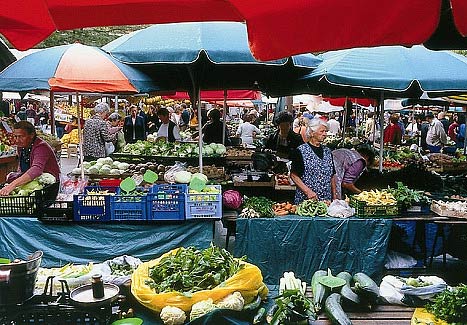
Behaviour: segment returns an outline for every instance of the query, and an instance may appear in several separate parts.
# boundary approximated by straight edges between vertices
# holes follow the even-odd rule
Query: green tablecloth
[[[199,248],[208,248],[213,238],[213,220],[192,220],[177,224],[107,224],[103,223],[83,224],[45,224],[33,218],[0,217],[0,257],[17,258],[24,258],[36,250],[42,250],[44,254],[41,266],[48,267],[63,265],[69,262],[80,264],[84,264],[90,261],[101,262],[114,257],[127,254],[147,260],[157,257],[174,248],[182,246],[195,246]]]
[[[309,218],[311,217],[288,216],[279,218],[237,219],[236,226],[235,256],[247,255],[248,261],[258,266],[261,270],[265,283],[276,284],[285,271],[293,271],[297,277],[310,282],[313,274],[316,270],[331,268],[334,274],[344,270],[353,273],[361,271],[376,279],[381,277],[392,223],[391,219],[368,219],[352,218],[346,219],[323,217]]]

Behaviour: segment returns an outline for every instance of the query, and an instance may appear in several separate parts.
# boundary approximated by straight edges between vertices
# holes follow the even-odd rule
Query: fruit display
[[[63,113],[71,115],[77,117],[78,115],[78,107],[76,106],[71,106],[65,105],[61,107]],[[87,107],[80,107],[81,110],[82,108],[82,115],[80,111],[80,116],[85,119],[87,119],[91,117],[91,109],[93,108]]]
[[[7,132],[4,127],[0,123],[0,157],[11,156],[17,155],[16,154],[16,148],[13,146],[15,142],[14,134],[12,133]],[[3,122],[6,123],[6,121]]]
[[[78,130],[77,129],[73,129],[71,132],[64,134],[60,141],[65,144],[78,144],[79,142]]]
[[[225,154],[226,158],[233,159],[237,158],[238,159],[244,158],[247,159],[251,159],[251,157],[254,152],[254,150],[247,149],[233,148],[228,148]]]

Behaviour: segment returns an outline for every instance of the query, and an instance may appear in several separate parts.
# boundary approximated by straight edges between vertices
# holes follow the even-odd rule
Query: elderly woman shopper
[[[83,149],[84,161],[92,161],[101,158],[106,157],[105,142],[115,142],[117,129],[115,129],[113,134],[109,133],[109,128],[106,119],[109,114],[110,109],[108,103],[99,103],[92,109],[92,117],[85,122],[83,130]]]
[[[281,111],[278,115],[274,121],[276,126],[278,126],[278,130],[269,136],[266,142],[265,147],[266,149],[270,149],[276,152],[277,155],[282,158],[288,158],[290,154],[291,150],[297,149],[296,148],[305,142],[302,139],[301,135],[294,132],[291,127],[292,126],[293,118],[291,114],[285,111]]]
[[[335,172],[331,150],[322,144],[326,137],[327,131],[327,123],[320,119],[315,118],[310,121],[307,130],[307,134],[308,142],[301,145],[296,150],[291,153],[291,157],[292,162],[290,175],[297,187],[295,195],[295,203],[298,204],[307,199],[324,200],[332,200],[338,197],[338,193],[336,191]]]

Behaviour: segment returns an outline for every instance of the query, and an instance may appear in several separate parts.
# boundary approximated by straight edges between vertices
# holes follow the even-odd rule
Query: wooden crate
[[[389,325],[410,324],[412,316],[414,312],[414,308],[396,305],[378,305],[374,310],[363,312],[360,311],[356,312],[347,312],[347,314],[354,325]],[[323,313],[318,316],[317,320],[312,324],[316,325],[328,325],[332,324],[331,322],[324,313]]]

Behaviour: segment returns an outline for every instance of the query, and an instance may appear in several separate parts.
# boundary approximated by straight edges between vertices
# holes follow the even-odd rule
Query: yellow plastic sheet
[[[189,296],[184,295],[178,292],[162,293],[158,294],[145,283],[149,276],[149,268],[158,264],[163,257],[176,253],[178,249],[174,249],[156,259],[140,264],[132,276],[131,291],[134,297],[142,304],[153,311],[160,312],[162,308],[169,305],[180,308],[186,312],[190,311],[192,305],[200,301],[210,298],[215,302],[236,291],[241,292],[246,304],[252,301],[259,294],[264,300],[268,293],[268,288],[264,285],[260,269],[256,266],[242,261],[244,267],[236,274],[217,287],[211,290],[204,290],[196,292]]]
[[[426,311],[426,309],[422,308],[416,308],[412,317],[411,321],[411,325],[448,325],[445,321],[439,320],[436,319],[434,315]]]

